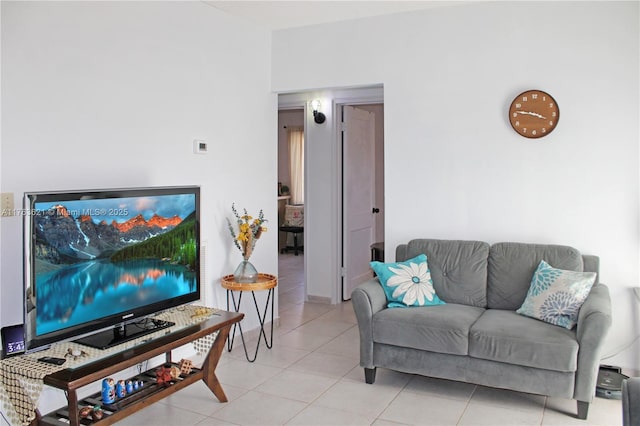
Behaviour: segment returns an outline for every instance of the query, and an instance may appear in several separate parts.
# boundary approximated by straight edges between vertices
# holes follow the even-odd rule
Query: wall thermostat
[[[195,139],[193,142],[193,147],[195,155],[196,154],[206,154],[208,150],[208,145],[206,141],[204,140]]]

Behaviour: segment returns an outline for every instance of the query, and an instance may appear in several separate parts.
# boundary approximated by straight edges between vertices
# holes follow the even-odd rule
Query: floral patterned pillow
[[[427,306],[445,304],[436,294],[431,277],[426,255],[422,254],[403,262],[389,263],[385,263],[374,261],[370,263],[372,268],[377,275],[386,295],[388,303],[386,307]]]
[[[577,322],[579,310],[586,299],[596,279],[596,272],[580,272],[563,270],[554,268],[542,260],[533,276],[530,287],[524,302],[516,312],[520,314],[534,318],[569,329],[573,328]]]

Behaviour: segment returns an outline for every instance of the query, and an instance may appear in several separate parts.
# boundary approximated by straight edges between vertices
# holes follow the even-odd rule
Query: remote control
[[[66,361],[66,359],[62,358],[50,357],[46,356],[48,357],[43,357],[38,359],[38,361],[49,363],[57,365],[61,365],[65,363]]]

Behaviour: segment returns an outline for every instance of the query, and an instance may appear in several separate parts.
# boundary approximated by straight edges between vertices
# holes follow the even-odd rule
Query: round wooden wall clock
[[[545,92],[540,90],[529,90],[520,94],[513,100],[509,109],[509,118],[511,125],[516,132],[521,135],[528,138],[539,138],[547,135],[553,131],[556,127],[559,119],[559,108],[552,96]]]

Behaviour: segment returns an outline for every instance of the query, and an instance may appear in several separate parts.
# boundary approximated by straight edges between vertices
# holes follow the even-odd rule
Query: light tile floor
[[[406,374],[378,368],[375,385],[365,385],[362,369],[358,366],[359,342],[356,320],[350,302],[335,306],[304,303],[304,289],[301,285],[303,256],[290,255],[281,255],[279,274],[280,325],[275,331],[273,350],[260,347],[256,363],[247,363],[241,345],[236,345],[232,352],[224,354],[217,369],[217,374],[229,399],[229,403],[219,403],[203,383],[196,383],[118,423],[125,425],[416,425],[622,425],[621,401],[595,398],[591,405],[588,421],[575,419],[576,401],[534,395]]]

